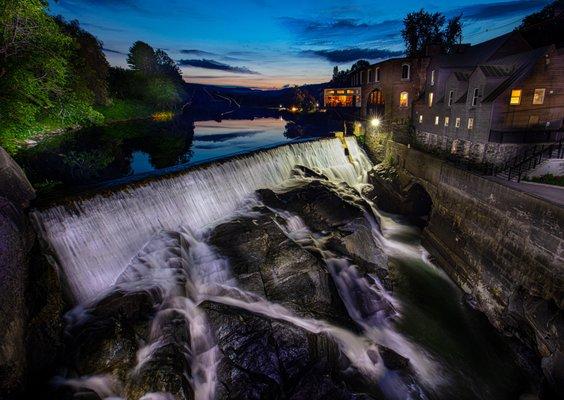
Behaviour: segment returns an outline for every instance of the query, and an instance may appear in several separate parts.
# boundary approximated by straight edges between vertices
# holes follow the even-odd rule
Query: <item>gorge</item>
[[[420,244],[421,232],[412,222],[428,220],[429,207],[416,220],[382,211],[377,205],[383,193],[374,188],[373,164],[353,138],[347,138],[348,158],[339,139],[328,139],[287,145],[60,202],[32,213],[33,222],[43,241],[43,250],[56,266],[65,294],[73,308],[65,315],[62,349],[52,386],[55,398],[232,399],[240,398],[431,399],[508,399],[538,392],[541,378],[530,360],[516,357],[511,343],[498,335],[481,313],[471,308],[465,297]]]

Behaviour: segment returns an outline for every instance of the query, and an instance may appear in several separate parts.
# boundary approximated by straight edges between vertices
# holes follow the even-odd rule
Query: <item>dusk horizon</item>
[[[247,0],[227,3],[213,0],[203,3],[188,1],[122,0],[50,0],[50,12],[70,20],[78,20],[81,26],[103,42],[105,55],[112,66],[127,67],[126,58],[130,47],[135,41],[140,40],[165,51],[180,65],[184,81],[193,83],[261,89],[278,89],[289,86],[329,82],[334,65],[346,70],[357,60],[363,59],[373,62],[404,55],[405,50],[401,34],[403,19],[408,12],[417,11],[421,8],[418,1],[404,1],[393,8],[370,1],[353,1],[343,6],[340,1],[332,0],[320,2],[301,1]],[[550,1],[542,0],[473,2],[469,0],[438,1],[424,7],[429,12],[442,12],[447,18],[462,14],[463,42],[474,44],[511,31],[520,24],[523,17],[544,7]]]

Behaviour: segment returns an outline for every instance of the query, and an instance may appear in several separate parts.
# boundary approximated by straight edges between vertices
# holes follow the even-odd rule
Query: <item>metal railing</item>
[[[502,177],[508,180],[513,180],[520,182],[524,173],[533,169],[543,161],[550,158],[564,158],[564,150],[562,140],[546,145],[536,145],[528,149],[523,153],[510,160],[497,170],[493,170],[493,175]]]

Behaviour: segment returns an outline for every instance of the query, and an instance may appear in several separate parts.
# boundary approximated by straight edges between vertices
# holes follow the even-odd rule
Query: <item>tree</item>
[[[71,88],[76,94],[86,100],[90,100],[99,105],[105,105],[108,101],[108,82],[109,64],[103,52],[103,45],[96,37],[81,28],[76,20],[67,22],[60,16],[55,19],[62,31],[73,39],[73,50],[69,59],[72,79]]]
[[[371,64],[366,60],[358,60],[351,66],[350,71],[350,72],[354,72],[365,68],[369,66]]]
[[[148,74],[156,73],[158,69],[157,62],[157,57],[154,50],[151,46],[144,42],[140,41],[136,41],[129,50],[127,58],[127,62],[131,69],[137,71]]]
[[[523,19],[522,23],[516,28],[533,47],[537,48],[551,44],[555,44],[560,48],[564,43],[564,0],[557,0],[549,4],[539,11],[531,14]]]
[[[404,28],[401,33],[404,40],[408,57],[416,57],[424,55],[429,45],[439,45],[444,52],[452,51],[453,47],[462,40],[462,29],[461,16],[456,16],[449,20],[445,29],[446,18],[441,12],[429,13],[421,9],[420,11],[409,13],[404,19]]]
[[[180,69],[176,63],[170,57],[165,51],[159,49],[155,51],[155,56],[157,67],[158,73],[163,75],[169,77],[174,83],[183,82],[181,73]]]
[[[306,90],[302,88],[295,86],[294,91],[292,102],[293,104],[302,110],[302,112],[314,112],[317,108],[317,102],[314,96],[313,96]]]
[[[61,32],[56,22],[46,12],[46,2],[39,0],[0,0],[0,138],[4,144],[7,137],[14,137],[23,135],[24,128],[34,123],[39,114],[51,109],[62,94],[68,78],[68,57],[72,48],[72,40]]]

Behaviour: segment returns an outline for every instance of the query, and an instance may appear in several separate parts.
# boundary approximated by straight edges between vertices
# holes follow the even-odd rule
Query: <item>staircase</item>
[[[546,145],[536,145],[526,151],[522,154],[505,163],[503,167],[493,173],[493,175],[507,180],[519,182],[525,173],[533,169],[545,160],[553,158],[561,159],[564,158],[564,150],[562,140]]]

